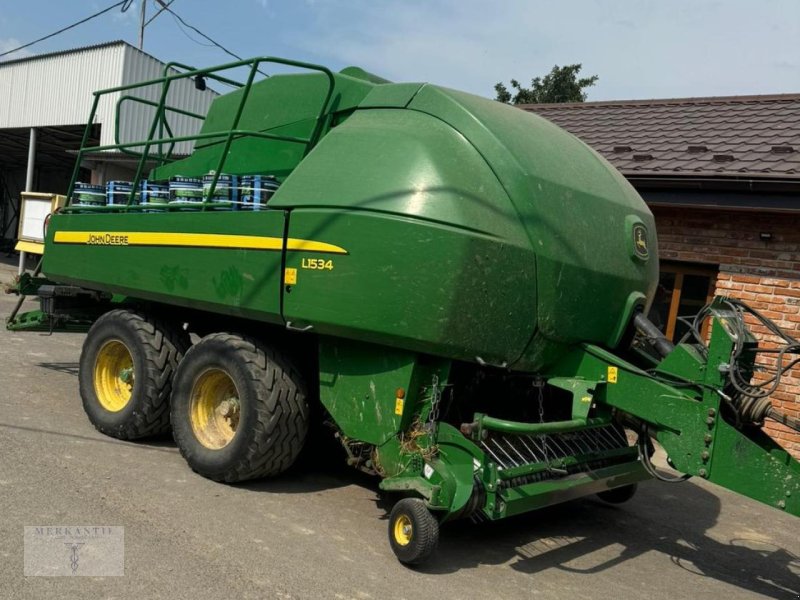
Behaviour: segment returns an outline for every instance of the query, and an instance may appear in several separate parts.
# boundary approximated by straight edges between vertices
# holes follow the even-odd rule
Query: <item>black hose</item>
[[[675,347],[673,343],[667,339],[661,331],[642,313],[638,312],[634,317],[633,323],[635,328],[659,354],[663,358],[672,352]]]
[[[659,473],[653,465],[650,458],[654,451],[648,427],[645,423],[642,423],[638,433],[637,441],[637,445],[640,461],[645,470],[652,477],[660,481],[667,483],[679,483],[685,481],[692,476],[688,474],[682,474],[675,476],[666,476]]]

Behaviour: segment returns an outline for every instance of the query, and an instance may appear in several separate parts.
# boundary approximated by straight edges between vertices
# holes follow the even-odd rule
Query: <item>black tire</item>
[[[597,496],[602,500],[608,503],[615,504],[619,504],[624,503],[633,498],[636,493],[638,488],[637,484],[635,483],[597,493]]]
[[[412,565],[417,565],[427,560],[433,553],[438,545],[439,535],[439,523],[427,508],[422,500],[418,498],[404,498],[397,502],[390,513],[388,529],[389,539],[391,548],[401,563]]]
[[[118,309],[102,315],[91,327],[84,342],[80,358],[79,387],[84,409],[89,419],[97,430],[112,437],[129,440],[162,434],[169,431],[169,400],[172,389],[172,379],[179,362],[190,344],[189,335],[176,324],[167,323],[147,314]],[[109,369],[115,362],[108,357],[114,348],[120,356],[125,355],[130,363],[125,382],[131,397],[114,396],[104,393],[103,382],[113,386],[114,377],[118,377],[117,388],[122,386],[123,378]]]
[[[309,426],[309,411],[305,382],[287,358],[260,341],[229,333],[216,333],[204,337],[188,351],[177,371],[171,405],[171,418],[174,438],[183,456],[194,471],[212,480],[230,483],[279,474],[292,465],[302,449]],[[235,425],[229,420],[226,431],[215,429],[221,401],[227,403],[228,399],[214,400],[216,387],[205,387],[211,376],[222,381],[229,380],[227,391],[235,395]],[[205,405],[205,412],[192,412]],[[193,413],[198,426],[193,425]]]

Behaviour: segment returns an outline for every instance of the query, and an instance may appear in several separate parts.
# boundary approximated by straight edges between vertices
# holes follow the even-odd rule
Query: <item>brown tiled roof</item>
[[[521,105],[522,109],[537,113],[577,136],[601,153],[626,176],[746,177],[780,179],[800,179],[800,94],[723,97]]]

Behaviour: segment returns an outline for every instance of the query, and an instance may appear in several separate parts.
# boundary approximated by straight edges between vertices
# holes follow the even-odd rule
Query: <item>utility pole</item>
[[[138,47],[141,51],[143,48],[145,24],[146,4],[146,0],[140,0],[140,12],[139,35]]]

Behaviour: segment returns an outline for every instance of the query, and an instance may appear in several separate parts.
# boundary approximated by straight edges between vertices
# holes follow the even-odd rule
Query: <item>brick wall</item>
[[[655,207],[653,211],[656,219],[661,260],[708,264],[720,267],[715,289],[717,294],[739,298],[771,319],[795,337],[800,337],[800,215],[665,208]],[[772,396],[772,404],[796,418],[800,415],[800,364],[790,372],[791,377],[784,377],[781,387]],[[767,419],[766,431],[800,460],[800,434]],[[776,346],[775,341],[763,326],[749,319],[751,330],[767,346]],[[758,360],[765,364],[775,365],[775,357],[763,356]],[[772,234],[771,241],[760,240],[761,232]]]

